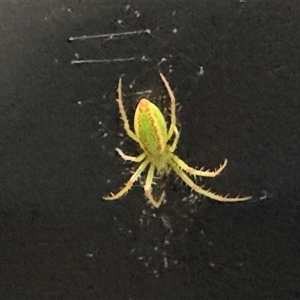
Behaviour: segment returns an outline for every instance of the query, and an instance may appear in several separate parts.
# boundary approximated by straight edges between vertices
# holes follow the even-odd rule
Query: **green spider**
[[[119,198],[129,191],[133,184],[139,177],[144,170],[149,166],[144,187],[144,191],[146,196],[152,205],[157,208],[161,205],[165,194],[163,192],[159,199],[155,200],[152,194],[152,184],[154,179],[155,171],[160,175],[168,172],[172,169],[187,185],[200,194],[218,201],[229,202],[245,201],[252,198],[251,196],[230,198],[226,196],[223,196],[202,188],[194,183],[187,174],[196,176],[213,177],[217,176],[224,169],[227,164],[227,158],[219,168],[213,171],[202,169],[198,170],[189,166],[174,153],[179,139],[179,132],[176,125],[175,97],[164,75],[160,72],[160,76],[168,92],[171,102],[171,123],[168,130],[166,121],[160,109],[146,98],[142,98],[139,102],[136,109],[134,117],[134,131],[130,130],[128,119],[122,101],[122,81],[120,77],[117,91],[118,95],[117,100],[121,117],[124,123],[124,128],[128,136],[140,145],[143,152],[138,157],[125,155],[122,150],[118,148],[115,149],[123,159],[138,163],[140,164],[124,187],[116,194],[111,193],[110,196],[103,197],[104,200],[115,200]],[[174,136],[173,142],[170,142]]]

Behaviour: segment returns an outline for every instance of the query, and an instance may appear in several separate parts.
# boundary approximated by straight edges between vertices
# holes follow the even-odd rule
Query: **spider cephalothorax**
[[[157,201],[153,197],[151,188],[154,178],[155,172],[162,174],[170,170],[174,170],[177,175],[189,186],[197,192],[217,201],[230,202],[244,201],[250,199],[252,196],[231,198],[214,193],[195,184],[187,174],[206,177],[215,177],[224,169],[227,163],[227,158],[224,162],[218,169],[211,171],[202,169],[198,170],[189,166],[174,153],[179,139],[179,133],[176,124],[175,98],[167,80],[161,72],[160,76],[168,92],[171,102],[171,123],[169,129],[167,129],[167,123],[161,111],[155,104],[144,98],[140,100],[136,109],[134,119],[134,131],[130,130],[128,119],[122,101],[122,82],[120,77],[118,87],[118,96],[117,100],[121,117],[124,123],[124,128],[129,137],[139,144],[143,152],[138,157],[125,155],[119,148],[115,149],[124,160],[140,163],[138,167],[124,187],[117,194],[113,194],[102,198],[106,200],[114,200],[119,198],[127,192],[145,169],[148,167],[148,170],[144,187],[145,195],[153,206],[157,208],[160,206],[164,198],[164,192]]]

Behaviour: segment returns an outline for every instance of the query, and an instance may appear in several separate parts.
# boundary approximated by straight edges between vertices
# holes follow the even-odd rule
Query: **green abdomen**
[[[139,103],[135,112],[134,125],[135,132],[139,139],[141,147],[147,152],[153,155],[157,155],[161,154],[164,150],[167,142],[167,129],[165,120],[161,112],[158,107],[146,99],[142,99]]]

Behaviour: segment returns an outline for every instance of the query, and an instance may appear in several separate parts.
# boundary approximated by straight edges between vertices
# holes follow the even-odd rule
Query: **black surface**
[[[300,46],[299,1],[258,2],[220,1],[191,3],[183,2],[114,2],[101,3],[0,3],[1,100],[0,135],[1,139],[0,180],[1,272],[0,291],[2,299],[300,299],[299,173],[300,123]],[[135,156],[140,149],[126,138],[118,135],[123,132],[115,100],[117,80],[124,73],[124,100],[131,119],[139,96],[132,93],[152,89],[151,99],[159,102],[159,96],[166,94],[158,74],[157,64],[163,57],[167,59],[159,66],[170,82],[181,108],[177,115],[181,130],[181,136],[177,152],[189,164],[214,168],[227,156],[229,163],[222,175],[207,182],[215,191],[254,194],[254,201],[234,204],[224,204],[200,197],[195,205],[180,200],[190,196],[190,190],[172,175],[166,183],[167,203],[155,211],[148,207],[139,183],[126,196],[115,202],[102,202],[102,196],[119,189],[129,176],[128,166],[114,153],[114,148],[124,142],[122,149]],[[87,34],[123,32],[151,28],[151,35],[145,34],[112,39],[67,42],[69,37]],[[77,52],[81,58],[108,59],[144,56],[152,60],[81,65],[70,65]],[[269,198],[259,202],[265,190]],[[201,65],[204,70],[203,76],[197,74]],[[167,100],[160,102],[161,106],[168,106]]]

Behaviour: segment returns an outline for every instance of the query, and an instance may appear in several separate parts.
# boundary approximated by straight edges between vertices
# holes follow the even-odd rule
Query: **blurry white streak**
[[[72,66],[74,64],[81,64],[98,63],[108,63],[121,62],[125,62],[137,60],[144,61],[151,61],[151,59],[144,56],[140,57],[134,57],[124,58],[106,59],[100,60],[94,59],[76,60],[72,60],[71,62]]]
[[[149,94],[153,92],[152,90],[144,90],[146,91],[142,91],[133,93],[130,94],[139,95]],[[124,94],[122,95],[126,96],[129,94]]]
[[[151,32],[151,30],[150,29],[146,29],[144,30],[132,31],[116,33],[101,34],[95,35],[85,35],[77,37],[71,37],[70,36],[69,41],[82,40],[90,39],[105,38],[109,38],[111,39],[115,37],[133,35],[137,35],[145,33],[150,34]]]

